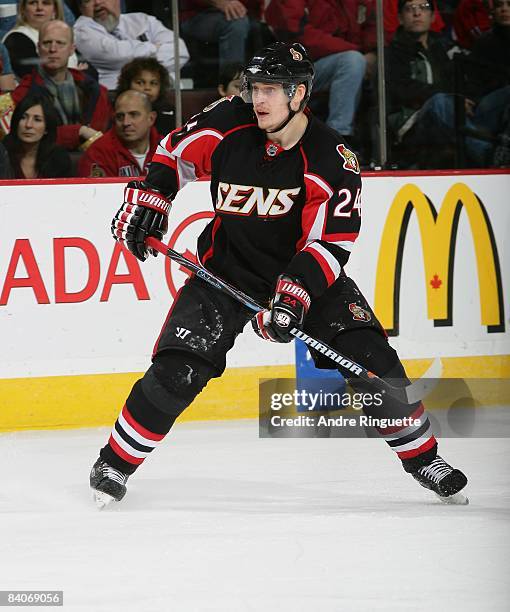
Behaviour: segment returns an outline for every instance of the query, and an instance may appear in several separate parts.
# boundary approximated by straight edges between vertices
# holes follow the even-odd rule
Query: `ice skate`
[[[468,498],[460,492],[467,485],[467,477],[459,470],[453,468],[443,460],[440,456],[437,456],[431,463],[420,468],[414,472],[412,472],[412,476],[424,487],[433,491],[442,502],[449,504],[467,505],[469,502]]]
[[[119,501],[124,497],[127,491],[126,482],[130,476],[112,467],[99,457],[91,469],[90,478],[90,485],[93,490],[94,498],[97,506],[100,510],[107,506],[112,500]]]

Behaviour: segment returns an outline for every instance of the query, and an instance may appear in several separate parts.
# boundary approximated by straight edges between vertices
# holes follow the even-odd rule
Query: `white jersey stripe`
[[[182,189],[187,183],[195,181],[197,178],[194,164],[181,158],[177,158],[177,170],[179,181],[179,188]]]
[[[165,147],[165,142],[168,138],[168,135],[164,140],[159,143],[155,153],[157,155],[161,155],[165,157],[167,157],[173,160],[175,158]]]
[[[336,258],[324,247],[320,243],[316,242],[308,243],[303,250],[313,250],[317,252],[326,262],[332,273],[335,279],[339,276],[341,272],[341,268],[340,264]]]
[[[203,129],[191,134],[183,139],[178,144],[174,149],[169,152],[175,157],[179,157],[183,154],[184,149],[196,140],[204,136],[211,136],[221,141],[223,138],[222,134],[214,130],[207,129]]]
[[[149,447],[154,448],[158,445],[158,441],[151,440],[144,437],[135,430],[126,420],[121,412],[117,419],[119,424],[126,433],[137,442],[145,446]]]
[[[333,192],[330,187],[321,177],[311,174],[304,174],[305,179],[308,179],[314,182],[320,187],[327,193],[329,199],[333,196]]]
[[[354,244],[354,241],[338,241],[336,242],[327,240],[328,244],[332,244],[341,248],[349,252],[351,252]]]
[[[324,227],[328,201],[334,195],[331,189],[320,177],[309,174],[305,174],[304,177],[318,185],[323,190],[327,196],[325,200],[318,207],[316,216],[314,220],[311,228],[306,238],[306,242],[310,242],[314,240],[319,240],[322,238]]]
[[[312,226],[306,238],[306,242],[311,242],[315,240],[320,240],[322,236],[325,222],[326,211],[327,205],[327,201],[323,201],[318,208],[317,213]]]

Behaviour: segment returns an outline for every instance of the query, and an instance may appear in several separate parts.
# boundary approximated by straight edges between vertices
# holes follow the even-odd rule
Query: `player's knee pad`
[[[189,406],[211,378],[217,375],[216,369],[211,365],[201,358],[184,351],[175,351],[167,350],[155,355],[152,365],[142,379],[142,384],[145,395],[160,411],[177,416]]]

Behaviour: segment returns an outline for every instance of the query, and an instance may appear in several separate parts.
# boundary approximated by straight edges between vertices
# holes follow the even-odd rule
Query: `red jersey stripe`
[[[214,242],[215,236],[219,227],[221,223],[221,218],[216,216],[213,226],[211,236],[211,245],[202,258],[201,263],[205,266],[206,261],[212,257],[214,249]]]
[[[309,253],[316,260],[320,267],[326,279],[328,287],[335,281],[337,277],[327,261],[323,256],[314,249],[310,249],[307,247],[302,251]]]

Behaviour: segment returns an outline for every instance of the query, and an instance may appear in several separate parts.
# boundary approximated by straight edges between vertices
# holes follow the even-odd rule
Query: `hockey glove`
[[[149,252],[155,256],[157,252],[145,246],[145,241],[148,236],[153,236],[161,240],[168,228],[168,216],[171,206],[171,202],[156,190],[148,187],[142,181],[130,181],[126,186],[124,193],[124,202],[112,221],[111,230],[114,238],[128,248],[131,253],[141,261],[145,261]]]
[[[275,342],[286,343],[291,341],[294,337],[289,333],[292,328],[302,329],[311,301],[308,293],[298,280],[281,274],[277,281],[275,292],[270,308],[259,312],[252,319],[252,325],[254,330],[261,338]]]

